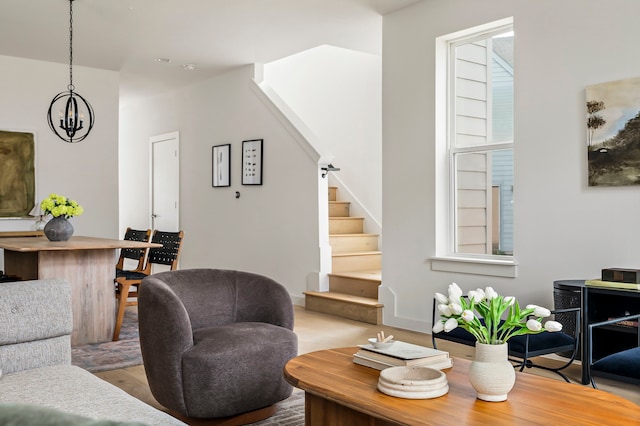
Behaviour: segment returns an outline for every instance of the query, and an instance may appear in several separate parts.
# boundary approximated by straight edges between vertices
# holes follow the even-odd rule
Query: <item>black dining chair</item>
[[[119,258],[116,267],[116,278],[123,277],[129,272],[138,272],[144,269],[144,263],[147,252],[147,248],[121,248]],[[129,241],[148,242],[151,236],[151,229],[143,230],[138,230],[128,227],[125,232],[124,238],[122,239]],[[125,263],[128,259],[133,261],[137,261],[137,266],[132,269],[125,269]]]
[[[113,341],[118,341],[125,311],[127,306],[137,306],[138,288],[141,284],[142,280],[153,272],[154,265],[164,265],[169,267],[169,270],[176,270],[178,266],[178,261],[184,235],[183,231],[175,232],[169,232],[154,230],[151,242],[162,244],[162,247],[153,247],[149,249],[144,269],[137,271],[130,271],[126,273],[122,277],[116,278],[116,298],[118,302],[118,308],[116,318],[116,323],[114,328]]]

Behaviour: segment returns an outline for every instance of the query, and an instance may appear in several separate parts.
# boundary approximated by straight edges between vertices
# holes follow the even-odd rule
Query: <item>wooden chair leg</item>
[[[117,282],[118,288],[118,294],[117,298],[118,302],[118,310],[116,318],[116,322],[113,335],[112,341],[116,341],[119,340],[119,336],[125,312],[127,305],[127,301],[130,288],[132,284],[125,282]]]

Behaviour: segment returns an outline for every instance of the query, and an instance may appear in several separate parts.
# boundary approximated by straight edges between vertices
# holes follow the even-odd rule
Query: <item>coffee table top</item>
[[[307,392],[360,412],[388,421],[404,425],[510,425],[555,424],[605,425],[640,424],[640,406],[619,396],[585,386],[524,373],[516,372],[516,382],[506,402],[489,402],[478,400],[475,391],[468,380],[469,360],[453,358],[453,368],[445,370],[450,389],[446,395],[434,399],[416,400],[398,398],[386,395],[376,389],[380,371],[352,363],[353,355],[357,350],[356,346],[318,351],[298,356],[287,363],[284,370],[284,376],[289,383]]]

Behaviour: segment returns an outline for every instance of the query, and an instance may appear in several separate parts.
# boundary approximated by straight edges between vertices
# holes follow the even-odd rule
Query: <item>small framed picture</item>
[[[231,145],[229,144],[213,146],[212,151],[212,187],[230,187],[230,164]]]
[[[243,141],[242,146],[242,185],[262,185],[262,155],[263,139],[257,139],[255,140],[251,140]]]

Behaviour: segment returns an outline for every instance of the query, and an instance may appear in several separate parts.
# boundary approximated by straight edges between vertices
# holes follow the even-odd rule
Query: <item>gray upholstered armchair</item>
[[[283,368],[286,362],[297,355],[297,337],[293,332],[293,306],[289,295],[283,286],[267,277],[240,271],[205,269],[192,269],[165,272],[152,275],[143,280],[138,297],[140,340],[144,366],[152,394],[160,404],[184,416],[195,418],[214,418],[231,416],[268,407],[290,396],[293,388],[283,379]]]

